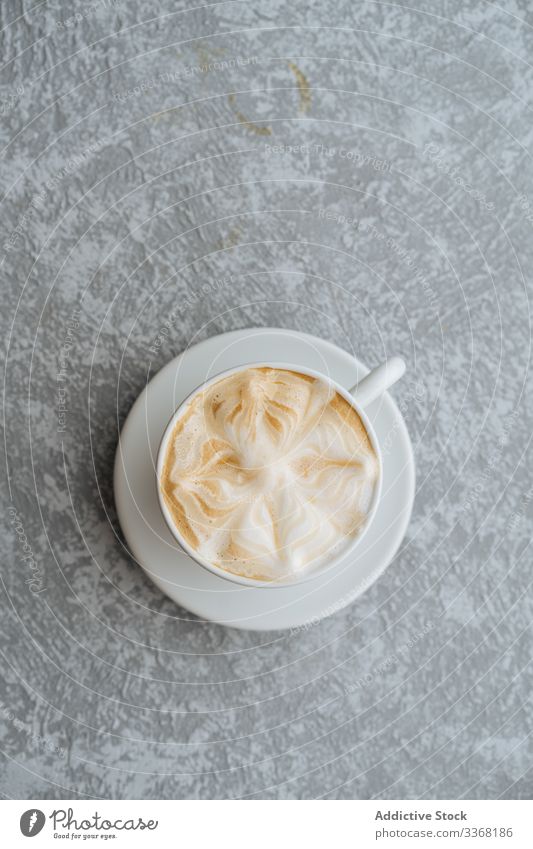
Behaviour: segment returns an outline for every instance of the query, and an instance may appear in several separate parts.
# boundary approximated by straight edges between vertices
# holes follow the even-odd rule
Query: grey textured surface
[[[96,0],[87,4],[2,2],[1,59],[2,316],[7,350],[5,428],[8,483],[3,489],[1,791],[7,797],[339,797],[531,797],[533,785],[531,726],[531,458],[530,295],[533,254],[532,105],[533,10],[528,2],[362,2],[227,2],[194,8],[183,3]],[[373,365],[387,353],[401,353],[408,362],[409,378],[393,392],[405,412],[417,457],[417,497],[408,536],[390,569],[357,603],[303,633],[248,634],[198,622],[159,593],[123,548],[112,501],[112,467],[118,428],[149,376],[190,343],[225,330],[262,324],[301,329],[331,340]]]

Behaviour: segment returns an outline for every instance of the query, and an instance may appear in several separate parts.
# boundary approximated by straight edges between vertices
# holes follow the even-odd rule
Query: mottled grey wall
[[[6,346],[5,442],[9,478],[2,491],[2,591],[1,792],[7,797],[531,797],[531,625],[531,450],[530,303],[533,252],[532,107],[533,10],[525,0],[497,5],[479,0],[392,4],[344,0],[223,2],[196,8],[186,3],[100,0],[27,4],[6,1],[0,6],[1,227],[2,316]],[[264,324],[306,330],[354,351],[371,365],[388,353],[403,354],[410,377],[394,390],[411,431],[417,462],[417,497],[408,536],[390,569],[358,602],[305,632],[249,634],[200,623],[160,594],[124,550],[112,501],[112,467],[118,428],[150,375],[189,344],[225,330]],[[155,356],[148,350],[175,306],[180,308]]]

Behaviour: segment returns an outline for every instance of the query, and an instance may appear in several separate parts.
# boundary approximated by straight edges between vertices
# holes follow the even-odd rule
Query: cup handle
[[[399,357],[392,357],[374,369],[350,389],[349,391],[359,405],[364,408],[385,392],[392,385],[403,376],[406,366],[403,359]]]

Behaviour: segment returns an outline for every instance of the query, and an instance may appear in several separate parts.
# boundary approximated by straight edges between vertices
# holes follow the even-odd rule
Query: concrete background
[[[533,10],[528,2],[362,2],[224,2],[212,4],[95,0],[91,3],[1,4],[0,135],[2,317],[6,359],[2,564],[1,792],[7,797],[530,798],[533,787],[531,727],[531,447],[530,302],[533,253],[532,100]],[[123,548],[112,499],[112,466],[119,426],[149,377],[188,344],[226,330],[266,324],[305,330],[333,341],[373,365],[386,353],[403,354],[410,376],[393,392],[405,413],[417,458],[417,498],[407,538],[390,569],[357,603],[303,633],[249,634],[201,623],[161,595]]]

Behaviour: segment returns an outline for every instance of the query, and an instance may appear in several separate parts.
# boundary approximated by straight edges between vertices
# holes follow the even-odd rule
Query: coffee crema
[[[175,425],[168,442],[160,479],[163,497],[178,531],[195,552],[217,567],[242,576],[267,581],[280,581],[297,578],[342,552],[360,532],[368,517],[379,476],[379,463],[363,423],[354,408],[327,382],[292,370],[262,367],[245,369],[215,382],[192,398]]]

